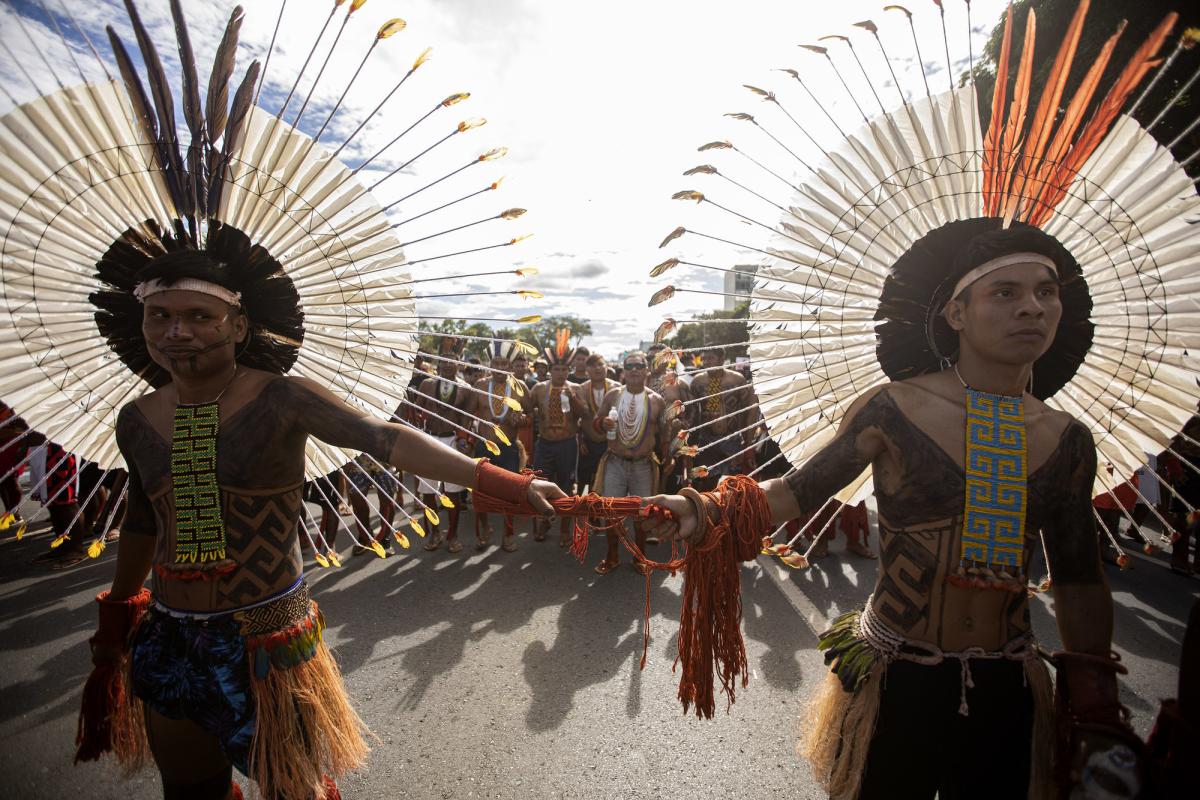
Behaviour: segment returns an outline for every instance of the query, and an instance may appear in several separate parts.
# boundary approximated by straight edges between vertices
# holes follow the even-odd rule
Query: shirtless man
[[[569,365],[571,368],[571,373],[566,377],[567,382],[574,384],[582,384],[588,381],[590,376],[586,366],[587,360],[591,355],[590,351],[586,346],[581,346],[575,349],[573,357]]]
[[[528,358],[523,351],[518,350],[512,360],[512,370],[514,375],[527,389],[531,390],[537,381],[529,367]],[[524,423],[518,427],[518,439],[525,454],[525,460],[529,459],[534,450],[535,435],[532,417],[527,417]]]
[[[499,427],[510,443],[506,444],[496,436],[489,426],[481,428],[478,432],[484,439],[493,441],[500,450],[500,455],[492,456],[482,441],[476,446],[476,457],[489,457],[499,467],[515,474],[521,469],[521,454],[518,445],[518,429],[527,424],[531,413],[530,400],[531,392],[518,386],[515,379],[509,372],[512,360],[518,351],[516,344],[509,342],[493,342],[490,370],[476,384],[473,415]],[[483,550],[489,545],[493,532],[486,514],[476,513],[477,550]],[[513,517],[505,516],[502,549],[508,552],[516,551]],[[504,402],[504,398],[516,399],[522,407],[522,412],[515,411]]]
[[[600,495],[608,497],[643,496],[654,491],[658,469],[653,457],[664,429],[661,421],[664,416],[665,404],[662,397],[645,386],[649,360],[644,352],[636,351],[626,356],[624,363],[625,386],[611,389],[605,397],[599,412],[595,417],[595,428],[616,434],[610,441],[599,472],[604,477]],[[599,575],[607,574],[619,565],[619,542],[626,529],[622,528],[607,532],[607,548],[605,557],[594,569]],[[645,553],[647,534],[639,519],[633,522],[638,549]],[[610,418],[609,412],[615,408],[617,412],[617,419]],[[635,562],[635,568],[642,568]]]
[[[475,398],[468,385],[458,377],[456,361],[461,358],[461,350],[454,341],[447,339],[447,346],[442,348],[445,359],[437,362],[436,376],[428,377],[417,390],[417,404],[421,408],[425,432],[445,445],[468,455],[473,451],[469,438],[456,425],[465,425],[463,414],[475,405]],[[444,481],[437,488],[455,504],[449,511],[446,536],[448,553],[455,554],[461,552],[464,547],[458,539],[458,528],[461,511],[468,499],[462,485]],[[431,534],[423,548],[427,551],[436,551],[442,543],[441,525],[433,525]],[[438,508],[436,495],[428,494],[422,499],[431,508]]]
[[[761,483],[774,525],[813,512],[870,466],[878,499],[881,561],[876,587],[864,611],[841,617],[821,640],[835,674],[820,702],[833,709],[805,748],[819,776],[837,796],[932,798],[936,791],[955,796],[1024,798],[1030,783],[1031,755],[1044,764],[1045,751],[1032,755],[1034,708],[1048,704],[1048,676],[1035,656],[1023,571],[1044,543],[1064,653],[1055,657],[1067,719],[1060,718],[1060,751],[1078,768],[1080,754],[1122,739],[1128,731],[1120,721],[1115,664],[1110,658],[1113,605],[1101,568],[1090,501],[1098,460],[1090,431],[1067,413],[1052,409],[1027,392],[1033,363],[1051,347],[1062,312],[1059,281],[1074,280],[1079,269],[1056,241],[1023,225],[1021,230],[995,231],[971,238],[949,277],[942,315],[958,338],[958,357],[952,368],[869,389],[852,402],[834,440],[791,475]],[[723,501],[695,494],[654,499],[677,514],[683,537],[694,534],[700,505],[719,515]],[[969,399],[971,414],[976,472],[964,473]],[[1003,441],[1006,453],[1015,454],[1024,428],[1024,465],[985,447]],[[878,699],[878,718],[860,710],[873,691]],[[991,406],[1007,416],[990,421],[975,412]],[[975,767],[971,754],[988,753],[988,767]],[[965,500],[968,477],[976,500],[969,508]],[[668,531],[672,524],[656,521],[654,527]]]
[[[687,404],[692,397],[688,386],[670,366],[669,360],[657,357],[666,349],[666,344],[654,343],[647,350],[650,373],[646,381],[648,388],[660,395],[664,402],[664,415],[660,423],[663,432],[660,456],[662,466],[657,492],[674,492],[687,482],[688,458],[678,455],[674,446],[680,432],[691,427],[696,415],[696,404]],[[671,409],[677,401],[682,404],[682,411],[669,420]]]
[[[580,420],[586,416],[586,407],[576,384],[567,382],[575,352],[567,347],[563,330],[555,347],[544,350],[550,366],[550,379],[537,384],[531,392],[532,408],[536,417],[538,436],[535,446],[533,466],[534,470],[556,484],[566,493],[571,493],[575,482],[578,453],[577,437],[580,427]],[[547,526],[544,522],[534,519],[534,537],[537,542],[545,539]],[[569,537],[568,521],[565,517],[560,520],[560,544]]]
[[[117,441],[129,471],[128,501],[112,588],[100,596],[101,626],[93,640],[93,660],[120,674],[127,646],[133,694],[144,704],[147,736],[167,797],[224,798],[230,795],[232,766],[255,779],[266,797],[322,795],[322,773],[337,774],[361,764],[367,751],[359,720],[349,706],[337,668],[321,638],[316,606],[309,601],[297,535],[308,437],[370,454],[383,463],[496,494],[516,485],[502,470],[472,459],[411,428],[378,420],[343,402],[318,382],[239,365],[248,337],[261,335],[243,308],[242,287],[224,266],[204,253],[182,250],[157,257],[139,273],[138,299],[144,304],[142,329],[150,358],[168,374],[171,381],[122,407],[117,419]],[[524,494],[539,510],[561,493],[554,485],[535,481]],[[294,708],[257,718],[256,708]],[[152,606],[141,586],[151,577]],[[291,658],[273,651],[278,645],[293,648]],[[271,678],[276,670],[287,670],[287,678]],[[98,740],[93,758],[109,743]]]
[[[724,367],[724,353],[720,347],[711,347],[701,353],[704,370],[695,374],[690,385],[690,393],[696,400],[697,427],[691,442],[699,448],[694,464],[707,468],[707,474],[694,480],[696,488],[704,490],[713,488],[721,477],[739,472],[746,458],[733,455],[753,442],[752,431],[737,432],[749,424],[748,410],[752,405],[752,394],[745,378],[736,371]]]
[[[577,474],[577,484],[581,495],[586,488],[596,493],[599,489],[595,483],[596,470],[601,458],[607,450],[608,440],[603,430],[595,424],[597,415],[608,392],[620,385],[607,377],[607,365],[603,356],[597,353],[589,356],[586,362],[589,379],[580,388],[586,411],[582,421],[579,443],[580,449]]]

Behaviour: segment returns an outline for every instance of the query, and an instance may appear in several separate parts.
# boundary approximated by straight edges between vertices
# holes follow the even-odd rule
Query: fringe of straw
[[[809,761],[816,781],[829,793],[831,800],[853,800],[857,798],[881,703],[884,662],[881,658],[869,671],[867,679],[856,692],[845,691],[839,678],[833,672],[827,672],[824,681],[807,706],[803,723],[804,734],[797,746],[798,755]]]
[[[834,673],[828,672],[822,685],[808,704],[802,722],[803,735],[797,746],[798,754],[809,762],[815,778],[832,800],[855,800],[858,795],[878,717],[882,696],[882,679],[886,665],[881,658],[872,668],[867,679],[857,692],[848,692]],[[1054,708],[1052,679],[1044,662],[1039,657],[1023,663],[1026,679],[1031,692],[1034,712],[1030,785],[1028,796],[1031,800],[1051,800],[1056,796],[1051,757],[1054,741]]]
[[[325,800],[328,788],[322,777],[327,774],[335,779],[365,763],[369,748],[363,736],[370,731],[350,705],[338,667],[325,643],[319,641],[313,658],[288,669],[272,668],[265,679],[252,679],[252,687],[256,716],[256,727],[249,764],[250,775],[263,797],[314,798]]]

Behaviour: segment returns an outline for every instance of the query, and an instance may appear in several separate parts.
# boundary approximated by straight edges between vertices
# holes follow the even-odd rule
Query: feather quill
[[[133,0],[124,0],[147,71],[147,75],[158,121],[160,151],[163,157],[162,167],[165,179],[172,193],[177,213],[181,216],[190,216],[193,211],[188,193],[185,188],[184,168],[179,151],[178,135],[175,123],[173,98],[165,72],[156,49],[140,17]]]
[[[1132,92],[1151,69],[1160,63],[1153,60],[1178,19],[1178,13],[1170,12],[1160,23],[1130,59],[1081,133],[1078,139],[1059,167],[1053,182],[1056,187],[1065,187],[1099,145]]]
[[[1057,174],[1066,153],[1097,88],[1117,43],[1127,24],[1123,20],[1115,32],[1105,43],[1072,98],[1038,169],[1034,183],[1037,188],[1036,198],[1027,222],[1039,227],[1044,223],[1065,193],[1066,185],[1058,183]]]
[[[200,216],[207,216],[207,182],[205,178],[207,139],[198,79],[198,72],[187,26],[179,0],[170,0],[170,8],[174,24],[179,51],[183,84],[182,89],[182,101],[184,117],[190,133],[187,154],[187,166],[186,185],[195,210]]]
[[[150,100],[124,45],[112,27],[107,25],[106,30],[128,96],[132,104],[135,117],[143,131],[148,143],[152,145],[162,167],[162,154],[159,145],[157,122]]]
[[[983,192],[985,213],[990,213],[994,206],[994,198],[997,190],[999,162],[998,145],[1004,121],[1010,55],[1011,51],[1012,9],[1010,4],[1007,12],[1000,53],[998,57],[989,128],[985,139],[983,163]]]
[[[236,6],[231,14],[221,41],[217,49],[208,85],[205,112],[206,123],[210,143],[215,144],[223,135],[228,116],[229,86],[234,71],[239,34],[245,13],[241,6]]]
[[[1086,15],[1090,5],[1090,0],[1080,0],[1059,48],[1047,79],[1043,85],[1041,95],[1022,148],[1022,156],[1013,193],[1019,198],[1034,199],[1042,193],[1042,188],[1031,182],[1029,178],[1039,171],[1042,157],[1054,126],[1060,102],[1077,48]],[[1025,213],[1030,213],[1035,206],[1030,201],[1025,208]]]
[[[225,166],[238,147],[245,121],[251,106],[261,70],[260,62],[256,60],[248,68],[235,94],[228,116],[228,121],[224,131],[221,154],[210,173],[210,186],[208,206],[214,213],[219,209],[224,180]]]
[[[1028,105],[1036,31],[1036,15],[1032,7],[1028,12],[1021,58],[1014,87],[1013,96],[998,153],[1000,166],[998,177],[999,181],[996,196],[1001,202],[1000,209],[1005,217],[1011,216],[1018,200],[1011,192],[1012,176],[1021,144],[1020,139],[1025,127],[1025,119]]]

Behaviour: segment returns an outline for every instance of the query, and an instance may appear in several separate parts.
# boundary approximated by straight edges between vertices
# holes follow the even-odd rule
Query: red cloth
[[[1095,497],[1093,501],[1093,506],[1098,509],[1115,509],[1122,508],[1128,511],[1132,510],[1137,500],[1137,494],[1134,488],[1139,484],[1136,474],[1132,479],[1115,488],[1112,493],[1103,492]]]

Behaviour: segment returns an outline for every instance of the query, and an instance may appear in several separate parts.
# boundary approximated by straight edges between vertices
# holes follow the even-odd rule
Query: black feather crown
[[[126,230],[98,262],[96,276],[105,286],[88,297],[98,309],[94,316],[99,331],[124,364],[156,388],[170,381],[170,375],[152,361],[142,332],[143,308],[133,291],[140,282],[157,278],[167,281],[198,277],[242,294],[241,307],[250,324],[250,332],[236,359],[246,366],[282,374],[295,364],[304,335],[303,316],[297,291],[276,260],[262,246],[254,245],[240,229],[210,221],[203,256],[189,245],[185,235],[164,232],[151,220]],[[170,258],[192,252],[197,258]]]
[[[277,373],[287,372],[295,362],[304,336],[303,317],[298,292],[275,258],[241,231],[214,218],[221,201],[226,168],[242,137],[261,69],[257,60],[246,70],[229,107],[229,94],[243,12],[240,5],[233,10],[219,45],[203,103],[193,50],[179,0],[170,0],[182,71],[182,111],[191,138],[183,155],[176,127],[174,99],[162,62],[132,0],[124,0],[147,72],[148,93],[123,43],[110,25],[106,30],[139,127],[153,147],[155,165],[164,178],[175,213],[173,229],[165,232],[154,220],[134,220],[97,263],[95,276],[103,286],[88,297],[98,309],[94,316],[99,331],[124,364],[156,388],[170,381],[169,374],[151,360],[141,329],[144,310],[133,292],[138,283],[156,278],[169,282],[186,277],[201,278],[242,294],[241,308],[250,322],[250,335],[236,357],[241,364]],[[197,253],[196,259],[170,257],[186,252]]]

